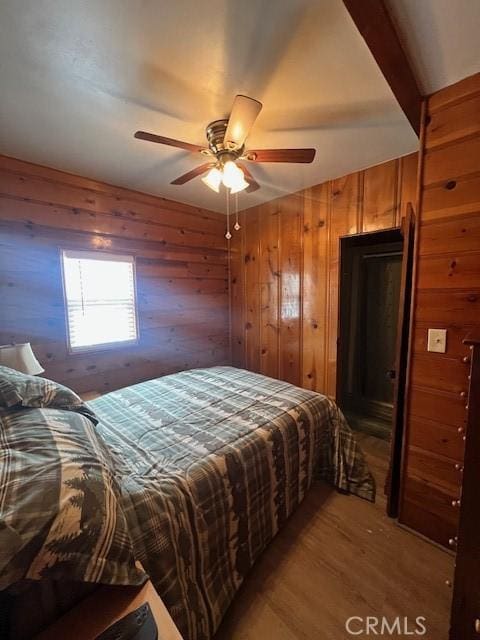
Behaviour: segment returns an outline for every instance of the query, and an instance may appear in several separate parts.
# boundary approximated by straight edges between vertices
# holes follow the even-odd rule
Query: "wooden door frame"
[[[396,354],[396,373],[394,396],[394,410],[392,422],[392,430],[390,460],[388,475],[386,480],[385,491],[387,498],[387,516],[394,518],[398,517],[400,508],[400,495],[403,478],[403,464],[405,457],[406,410],[407,380],[410,364],[412,325],[412,299],[415,239],[415,216],[412,204],[408,203],[405,217],[403,217],[401,229],[404,240],[404,255],[402,265],[402,278],[400,294]]]
[[[389,478],[395,476],[394,483],[389,479],[386,486],[387,498],[387,514],[391,517],[397,517],[399,509],[400,491],[404,451],[405,429],[405,408],[404,404],[407,385],[407,373],[411,336],[410,316],[412,307],[410,294],[413,282],[413,276],[411,267],[408,273],[408,290],[400,293],[404,312],[402,320],[402,327],[401,336],[397,336],[397,351],[396,366],[402,368],[397,373],[395,393],[397,404],[393,410],[401,408],[400,415],[396,419],[396,428],[392,419],[392,444],[389,463]],[[344,330],[342,319],[342,285],[344,265],[345,248],[349,246],[359,246],[392,241],[398,241],[399,231],[405,244],[405,236],[407,225],[414,225],[413,207],[409,204],[406,217],[402,218],[402,225],[386,229],[343,236],[339,238],[338,304],[337,363],[336,390],[336,401],[341,405],[342,401],[343,355],[341,337]],[[403,258],[412,262],[414,251],[414,240],[409,243],[409,255]],[[397,407],[399,400],[403,403],[401,407]],[[399,305],[399,317],[402,312]],[[398,351],[398,345],[401,345],[401,351]]]

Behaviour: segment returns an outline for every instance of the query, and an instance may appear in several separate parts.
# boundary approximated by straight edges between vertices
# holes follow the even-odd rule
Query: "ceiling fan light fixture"
[[[217,193],[219,192],[220,185],[222,181],[222,172],[214,166],[202,180],[208,187]]]
[[[234,187],[230,188],[230,193],[233,194],[238,193],[248,188],[249,184],[245,179],[243,179],[237,182],[239,183]]]
[[[135,138],[165,145],[208,156],[208,160],[173,180],[170,185],[182,185],[201,176],[204,184],[219,194],[221,183],[234,194],[246,189],[249,194],[261,188],[243,161],[259,163],[312,163],[315,156],[315,148],[285,148],[250,150],[245,148],[245,143],[263,105],[255,99],[242,95],[236,95],[229,118],[222,118],[210,122],[206,128],[207,148],[199,145],[139,130],[134,134]]]
[[[232,189],[235,189],[245,182],[244,175],[241,169],[236,165],[234,161],[228,160],[223,167],[223,176],[222,180],[225,187]]]

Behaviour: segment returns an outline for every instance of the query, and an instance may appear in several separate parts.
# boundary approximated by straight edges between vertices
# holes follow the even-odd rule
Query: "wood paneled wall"
[[[480,326],[480,73],[435,94],[428,99],[422,171],[418,256],[414,310],[413,356],[411,361],[406,458],[400,521],[445,545],[456,535],[458,508],[451,503],[459,498],[462,476],[456,465],[462,465],[469,367],[469,349],[461,342],[471,329]],[[445,354],[427,352],[427,328],[447,328],[447,350]]]
[[[336,363],[338,318],[339,238],[344,235],[393,227],[400,224],[407,202],[415,202],[417,154],[412,154],[302,191],[247,210],[240,215],[241,232],[235,232],[232,241],[232,352],[234,364],[334,396],[336,391]]]
[[[80,391],[92,390],[107,391],[166,373],[198,366],[229,362],[228,328],[227,263],[224,215],[108,185],[39,166],[0,156],[0,343],[30,341],[45,370],[45,375]],[[95,352],[71,355],[67,350],[65,316],[59,252],[60,248],[96,249],[130,254],[136,256],[137,294],[140,337],[138,345]]]

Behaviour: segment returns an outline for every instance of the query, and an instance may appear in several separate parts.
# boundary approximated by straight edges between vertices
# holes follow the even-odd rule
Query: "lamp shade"
[[[222,179],[222,175],[221,171],[217,168],[213,167],[206,176],[202,178],[202,181],[213,190],[219,194],[219,189]]]
[[[35,375],[44,372],[44,370],[36,358],[31,347],[30,343],[24,343],[22,344],[0,345],[0,364],[11,368],[26,374]]]
[[[223,170],[223,175],[222,179],[224,186],[231,189],[231,193],[236,193],[243,190],[249,186],[245,179],[243,171],[232,161],[230,160],[225,163]]]

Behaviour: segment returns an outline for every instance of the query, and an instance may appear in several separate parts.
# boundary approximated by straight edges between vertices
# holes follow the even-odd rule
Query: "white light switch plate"
[[[428,329],[428,343],[427,350],[432,352],[446,353],[446,348],[447,330],[443,329]]]

